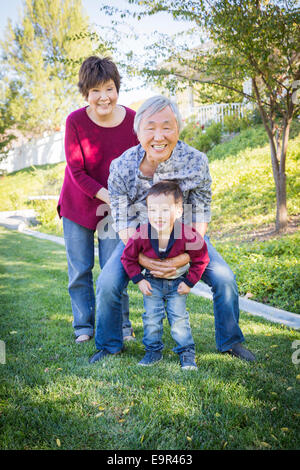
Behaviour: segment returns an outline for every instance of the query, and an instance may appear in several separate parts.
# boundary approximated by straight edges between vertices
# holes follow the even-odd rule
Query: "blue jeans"
[[[121,350],[123,346],[122,331],[122,316],[121,312],[122,300],[122,291],[127,286],[129,279],[124,269],[120,260],[121,255],[124,249],[124,243],[120,241],[104,267],[97,281],[96,297],[97,301],[95,342],[97,349],[105,349],[111,353],[115,353]],[[208,251],[210,258],[210,262],[201,279],[212,288],[213,296],[215,324],[215,334],[217,349],[222,352],[231,348],[233,344],[239,343],[245,340],[238,324],[239,318],[238,290],[234,275],[229,267],[220,255],[211,244],[208,237],[204,236],[207,244]]]
[[[155,278],[151,276],[146,275],[146,279],[150,282],[152,289],[152,296],[143,295],[145,311],[143,315],[144,336],[143,340],[146,350],[155,351],[161,351],[164,345],[162,341],[163,329],[163,321],[166,311],[168,320],[171,328],[171,335],[177,345],[172,351],[179,354],[185,351],[195,351],[195,346],[191,331],[188,312],[186,310],[186,299],[187,295],[180,295],[177,291],[178,285],[185,280],[183,276],[173,280]]]
[[[83,334],[93,336],[94,332],[95,316],[95,297],[92,270],[94,266],[94,230],[86,228],[64,217],[63,218],[63,224],[64,236],[68,265],[69,284],[68,288],[70,296],[73,315],[73,325],[76,337]],[[102,270],[110,256],[119,242],[118,236],[114,239],[98,239],[98,243],[99,263]],[[123,321],[124,330],[131,327],[129,319],[129,300],[127,292],[121,292]]]

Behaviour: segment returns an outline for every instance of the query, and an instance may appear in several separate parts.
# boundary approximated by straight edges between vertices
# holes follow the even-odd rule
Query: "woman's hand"
[[[96,194],[95,197],[103,201],[107,204],[110,205],[110,201],[109,194],[108,190],[106,188],[102,187]]]
[[[173,258],[169,258],[164,260],[154,259],[149,258],[140,252],[139,257],[139,264],[149,270],[151,274],[155,277],[162,278],[167,278],[175,274],[177,269],[178,268],[187,264],[190,260],[190,256],[186,253],[179,255]]]

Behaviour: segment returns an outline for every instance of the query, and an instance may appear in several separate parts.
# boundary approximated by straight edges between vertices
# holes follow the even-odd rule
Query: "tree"
[[[201,47],[182,47],[176,51],[173,44],[167,51],[169,58],[162,67],[154,66],[140,68],[140,72],[149,80],[164,81],[170,89],[178,79],[193,83],[208,84],[231,91],[257,104],[270,143],[272,167],[276,191],[276,231],[283,230],[288,224],[286,186],[286,158],[290,127],[292,120],[300,111],[300,107],[296,92],[300,87],[300,14],[296,0],[202,0],[196,1],[166,0],[128,0],[132,4],[137,4],[144,9],[138,12],[138,16],[153,15],[162,11],[168,12],[175,19],[184,19],[194,25],[194,36],[202,37],[204,30],[207,37],[212,43],[212,47],[205,49]],[[245,93],[240,85],[245,79],[252,79],[252,92]],[[152,45],[159,53],[167,45],[160,40],[160,44]]]
[[[45,131],[52,131],[60,127],[68,113],[83,101],[76,88],[79,63],[93,52],[87,17],[83,15],[81,0],[25,0],[23,18],[15,27],[8,21],[5,39],[1,42],[2,54],[2,68],[5,72],[7,90],[11,90],[10,98],[7,102],[7,112],[11,118],[13,126],[31,135],[39,135]]]

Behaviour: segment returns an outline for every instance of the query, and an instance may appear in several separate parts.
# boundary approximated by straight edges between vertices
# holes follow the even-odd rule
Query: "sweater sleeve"
[[[139,232],[135,232],[134,236],[130,238],[122,254],[121,259],[123,266],[129,277],[133,283],[137,283],[144,278],[141,267],[138,262],[139,254],[141,250]]]
[[[76,128],[69,115],[66,122],[65,139],[65,151],[67,164],[70,172],[70,175],[75,185],[84,193],[91,198],[94,198],[97,193],[103,186],[93,178],[87,174],[85,167],[85,160],[86,156],[84,156]]]
[[[188,273],[186,277],[185,282],[189,287],[193,287],[201,278],[206,268],[210,261],[208,253],[207,246],[204,240],[201,236],[195,229],[191,229],[191,231],[186,242],[186,251],[190,257],[190,267]]]

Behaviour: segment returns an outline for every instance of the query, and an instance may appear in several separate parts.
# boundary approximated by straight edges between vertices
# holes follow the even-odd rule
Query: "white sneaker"
[[[83,334],[81,335],[80,335],[76,338],[75,342],[77,343],[81,343],[87,341],[88,341],[92,338],[89,335]]]

